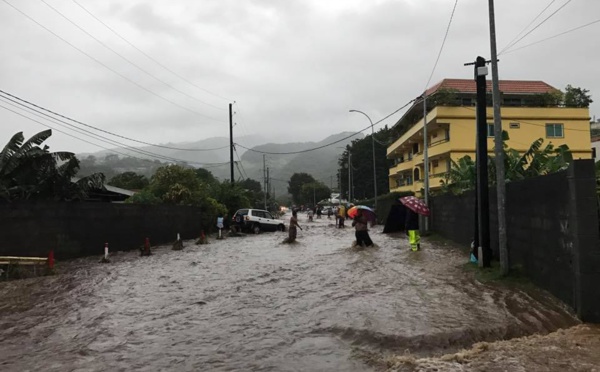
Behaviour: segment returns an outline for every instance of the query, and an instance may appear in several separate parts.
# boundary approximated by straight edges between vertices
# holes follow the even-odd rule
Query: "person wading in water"
[[[296,240],[297,232],[297,228],[303,229],[298,225],[297,212],[298,211],[294,210],[292,212],[292,216],[290,219],[290,223],[288,231],[289,233],[288,238],[284,242],[288,243],[292,243]]]
[[[361,209],[358,209],[353,221],[351,225],[355,227],[355,232],[356,242],[357,246],[363,247],[364,246],[369,247],[373,245],[373,243],[368,233],[367,217],[363,213]]]

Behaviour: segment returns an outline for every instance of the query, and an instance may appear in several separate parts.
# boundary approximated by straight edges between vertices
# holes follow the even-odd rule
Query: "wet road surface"
[[[173,251],[167,246],[155,250],[152,257],[139,257],[136,252],[115,254],[110,264],[99,264],[97,257],[62,263],[60,275],[0,283],[0,371],[362,371],[374,369],[362,356],[366,353],[395,354],[406,352],[423,357],[455,352],[474,343],[550,331],[578,323],[557,303],[550,299],[500,287],[481,284],[469,278],[462,268],[466,259],[463,252],[425,240],[419,253],[410,252],[404,235],[382,235],[380,226],[371,230],[371,237],[378,247],[361,250],[352,247],[354,232],[352,228],[338,229],[326,218],[309,223],[302,214],[299,222],[306,230],[298,232],[297,244],[281,244],[287,233],[266,233],[210,241],[210,245],[195,245],[190,240],[183,251]]]

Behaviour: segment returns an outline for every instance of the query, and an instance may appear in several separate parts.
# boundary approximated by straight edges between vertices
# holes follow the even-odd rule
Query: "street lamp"
[[[367,117],[367,118],[371,124],[372,134],[372,148],[373,166],[374,188],[374,207],[377,212],[377,185],[376,168],[375,147],[374,129],[374,125],[370,117],[365,113],[361,111],[357,110],[349,110],[349,112],[354,112],[359,113]]]

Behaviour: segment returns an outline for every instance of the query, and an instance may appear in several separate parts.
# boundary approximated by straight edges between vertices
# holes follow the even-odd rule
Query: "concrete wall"
[[[184,240],[199,237],[202,226],[210,226],[199,208],[183,206],[163,205],[142,205],[99,203],[57,203],[49,202],[27,203],[20,202],[0,205],[0,255],[39,256],[47,256],[50,249],[54,249],[57,259],[103,254],[104,243],[108,242],[111,251],[137,249],[143,244],[145,238],[149,237],[152,245],[175,241],[178,231]]]
[[[592,160],[575,161],[568,170],[550,175],[507,184],[507,230],[509,254],[511,267],[519,266],[530,279],[539,286],[546,289],[577,310],[582,320],[600,322],[600,246],[598,212],[598,199],[596,194],[594,164]],[[474,229],[474,192],[461,195],[443,195],[432,198],[432,229],[444,236],[468,247],[471,242]],[[495,189],[490,189],[490,219],[491,247],[497,259],[498,255],[496,200]]]

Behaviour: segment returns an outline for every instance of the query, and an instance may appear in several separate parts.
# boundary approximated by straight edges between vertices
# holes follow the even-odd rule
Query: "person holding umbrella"
[[[368,220],[364,213],[363,215],[363,210],[357,208],[352,224],[353,227],[355,227],[355,232],[356,242],[357,246],[364,246],[369,247],[374,245],[369,235],[368,230]]]
[[[407,196],[400,198],[400,202],[407,207],[407,211],[405,229],[408,236],[411,250],[416,251],[420,250],[419,216],[419,215],[430,216],[430,211],[423,201],[413,196]]]

